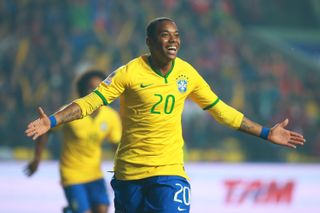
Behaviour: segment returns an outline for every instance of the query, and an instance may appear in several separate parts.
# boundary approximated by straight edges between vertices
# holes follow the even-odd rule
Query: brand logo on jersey
[[[188,85],[188,77],[185,75],[179,75],[176,79],[178,89],[180,93],[185,93],[187,91]]]
[[[115,71],[111,73],[104,81],[105,84],[109,86],[112,82],[112,80],[116,73],[116,71]]]
[[[145,88],[150,86],[154,84],[150,83],[152,84],[145,84],[141,83],[140,86],[141,88]]]

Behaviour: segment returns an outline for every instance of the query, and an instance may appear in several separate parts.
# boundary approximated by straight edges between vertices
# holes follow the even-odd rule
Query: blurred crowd
[[[174,0],[151,1],[145,0],[128,1],[124,0],[1,0],[0,5],[0,112],[0,159],[11,158],[13,150],[21,147],[33,148],[32,142],[24,136],[24,130],[28,122],[37,116],[36,110],[38,106],[42,106],[46,112],[50,113],[75,98],[73,83],[78,74],[92,68],[104,70],[107,74],[129,60],[146,52],[145,37],[145,27],[150,20],[158,16],[167,16],[175,19],[181,33],[182,47],[179,56],[188,61],[195,67],[224,101],[238,109],[253,120],[268,126],[289,118],[289,128],[304,134],[308,141],[305,146],[295,151],[269,144],[265,141],[220,126],[205,112],[191,102],[186,103],[183,119],[187,153],[186,159],[226,161],[311,162],[320,161],[320,134],[319,130],[320,122],[320,72],[314,68],[306,66],[296,61],[256,39],[247,36],[245,28],[238,20],[235,9],[239,6],[228,0],[186,0],[182,1]]]

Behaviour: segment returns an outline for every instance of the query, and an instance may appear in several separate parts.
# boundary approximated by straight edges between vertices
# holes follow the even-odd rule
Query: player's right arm
[[[103,101],[94,91],[86,96],[78,99],[74,101],[68,105],[62,108],[58,111],[49,117],[46,114],[40,106],[38,109],[39,118],[29,123],[25,132],[28,137],[32,137],[33,140],[36,140],[40,136],[48,132],[52,128],[58,125],[66,123],[83,117],[89,115],[105,103]]]
[[[40,106],[38,109],[39,118],[29,123],[25,132],[28,137],[32,137],[33,140],[35,140],[40,136],[46,133],[50,130],[51,127],[81,118],[82,114],[81,109],[78,104],[74,103],[72,103],[58,111],[52,115],[55,120],[55,124],[52,124],[52,122]]]
[[[120,72],[116,71],[109,75],[107,79],[101,83],[96,90],[84,97],[78,99],[74,101],[70,104],[55,113],[49,117],[45,113],[40,107],[38,108],[39,118],[29,123],[25,132],[27,136],[35,140],[40,136],[46,133],[53,127],[57,125],[63,124],[89,115],[101,106],[103,105],[107,105],[112,102],[115,98],[119,97],[124,90],[124,83],[127,78],[123,73],[126,69],[124,66],[119,68]]]

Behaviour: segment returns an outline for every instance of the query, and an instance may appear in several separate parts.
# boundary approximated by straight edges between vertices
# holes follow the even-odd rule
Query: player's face
[[[148,44],[150,51],[151,55],[157,60],[161,61],[162,62],[167,62],[175,59],[177,55],[178,51],[180,47],[180,36],[177,27],[175,23],[171,21],[163,21],[157,25],[155,34],[155,38],[149,39]]]
[[[101,82],[101,81],[105,80],[100,78],[101,77],[92,77],[89,82],[87,90],[87,94],[91,93],[92,91],[96,89]]]

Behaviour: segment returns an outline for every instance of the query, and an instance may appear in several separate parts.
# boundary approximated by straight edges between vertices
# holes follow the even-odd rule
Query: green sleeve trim
[[[203,109],[203,110],[207,110],[215,106],[220,100],[220,98],[217,98],[213,103],[204,108]]]
[[[104,104],[105,105],[109,105],[106,99],[105,98],[99,91],[95,90],[94,91],[102,100]]]

